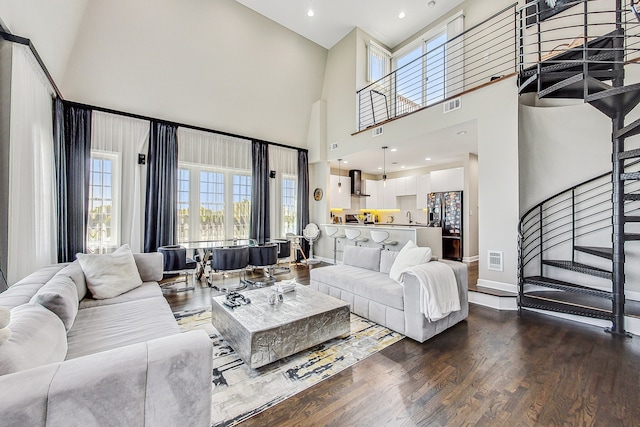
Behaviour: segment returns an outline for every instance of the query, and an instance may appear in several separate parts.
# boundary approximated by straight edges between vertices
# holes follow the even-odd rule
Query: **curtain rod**
[[[121,111],[72,101],[63,101],[68,105],[117,115],[144,120],[160,122],[166,124],[200,131],[214,133],[226,136],[265,143],[267,144],[300,151],[308,152],[308,149],[288,145],[246,136],[207,128],[198,126],[181,123],[162,119],[155,118],[138,114]]]
[[[17,43],[23,45],[28,46],[49,82],[52,86],[56,94],[60,99],[64,100],[62,94],[48,70],[33,44],[30,39],[14,35],[6,31],[3,27],[1,32],[0,30],[0,37],[5,40],[13,43]]]
[[[66,103],[80,107],[122,116],[163,123],[180,127],[238,138],[265,143],[276,146],[301,151],[308,152],[308,149],[302,148],[245,136],[192,125],[154,118],[146,116],[99,107],[66,100],[62,94],[30,39],[11,34],[7,29],[0,25],[0,37],[7,41],[28,46],[39,64],[58,97]]]

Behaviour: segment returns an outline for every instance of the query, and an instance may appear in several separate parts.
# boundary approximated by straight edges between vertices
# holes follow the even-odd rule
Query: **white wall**
[[[0,18],[8,28],[10,32],[18,36],[29,38],[35,46],[51,74],[58,84],[63,80],[70,54],[75,41],[77,32],[89,0],[0,0]]]
[[[327,54],[327,50],[232,0],[140,0],[133,2],[126,0],[90,1],[62,85],[66,98],[76,101],[234,133],[300,147],[306,147],[312,104],[320,99]]]

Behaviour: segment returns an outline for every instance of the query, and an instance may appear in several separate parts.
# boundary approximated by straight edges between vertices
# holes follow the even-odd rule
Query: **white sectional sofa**
[[[352,312],[418,341],[423,342],[468,317],[468,280],[466,264],[454,261],[441,260],[453,270],[458,289],[461,310],[452,312],[441,320],[429,321],[420,310],[420,284],[416,276],[405,272],[402,284],[390,278],[389,274],[399,252],[354,246],[344,246],[343,264],[317,268],[310,271],[310,288],[330,295],[349,303]]]
[[[112,298],[93,299],[88,292],[83,271],[78,262],[48,266],[33,273],[0,295],[0,306],[11,310],[11,320],[6,329],[10,330],[10,337],[0,345],[0,426],[170,426],[210,426],[212,372],[211,341],[204,331],[181,333],[157,282],[162,278],[163,259],[161,253],[133,254],[142,285]]]

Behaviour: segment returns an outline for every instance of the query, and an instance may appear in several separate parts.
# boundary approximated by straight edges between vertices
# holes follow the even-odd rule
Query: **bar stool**
[[[325,232],[327,236],[332,238],[334,239],[333,250],[334,257],[333,260],[334,266],[337,262],[337,240],[341,238],[345,238],[345,234],[338,234],[339,232],[339,228],[335,226],[327,226],[329,225],[325,226]]]
[[[371,230],[370,232],[373,242],[382,246],[383,251],[387,245],[392,246],[390,245],[395,245],[398,243],[397,241],[387,240],[389,236],[389,232],[382,230]]]
[[[345,234],[347,239],[353,241],[355,246],[358,246],[358,243],[360,243],[368,241],[369,239],[365,237],[360,237],[361,233],[362,232],[358,229],[346,228],[345,230]]]

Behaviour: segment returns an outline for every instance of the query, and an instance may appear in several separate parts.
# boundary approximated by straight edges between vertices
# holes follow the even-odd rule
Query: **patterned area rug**
[[[336,338],[258,369],[251,369],[244,364],[211,324],[211,313],[207,309],[175,314],[182,332],[198,329],[204,329],[212,339],[213,348],[212,426],[227,426],[234,425],[273,406],[287,398],[317,383],[396,342],[402,339],[402,335],[351,313],[351,330],[350,334]]]

